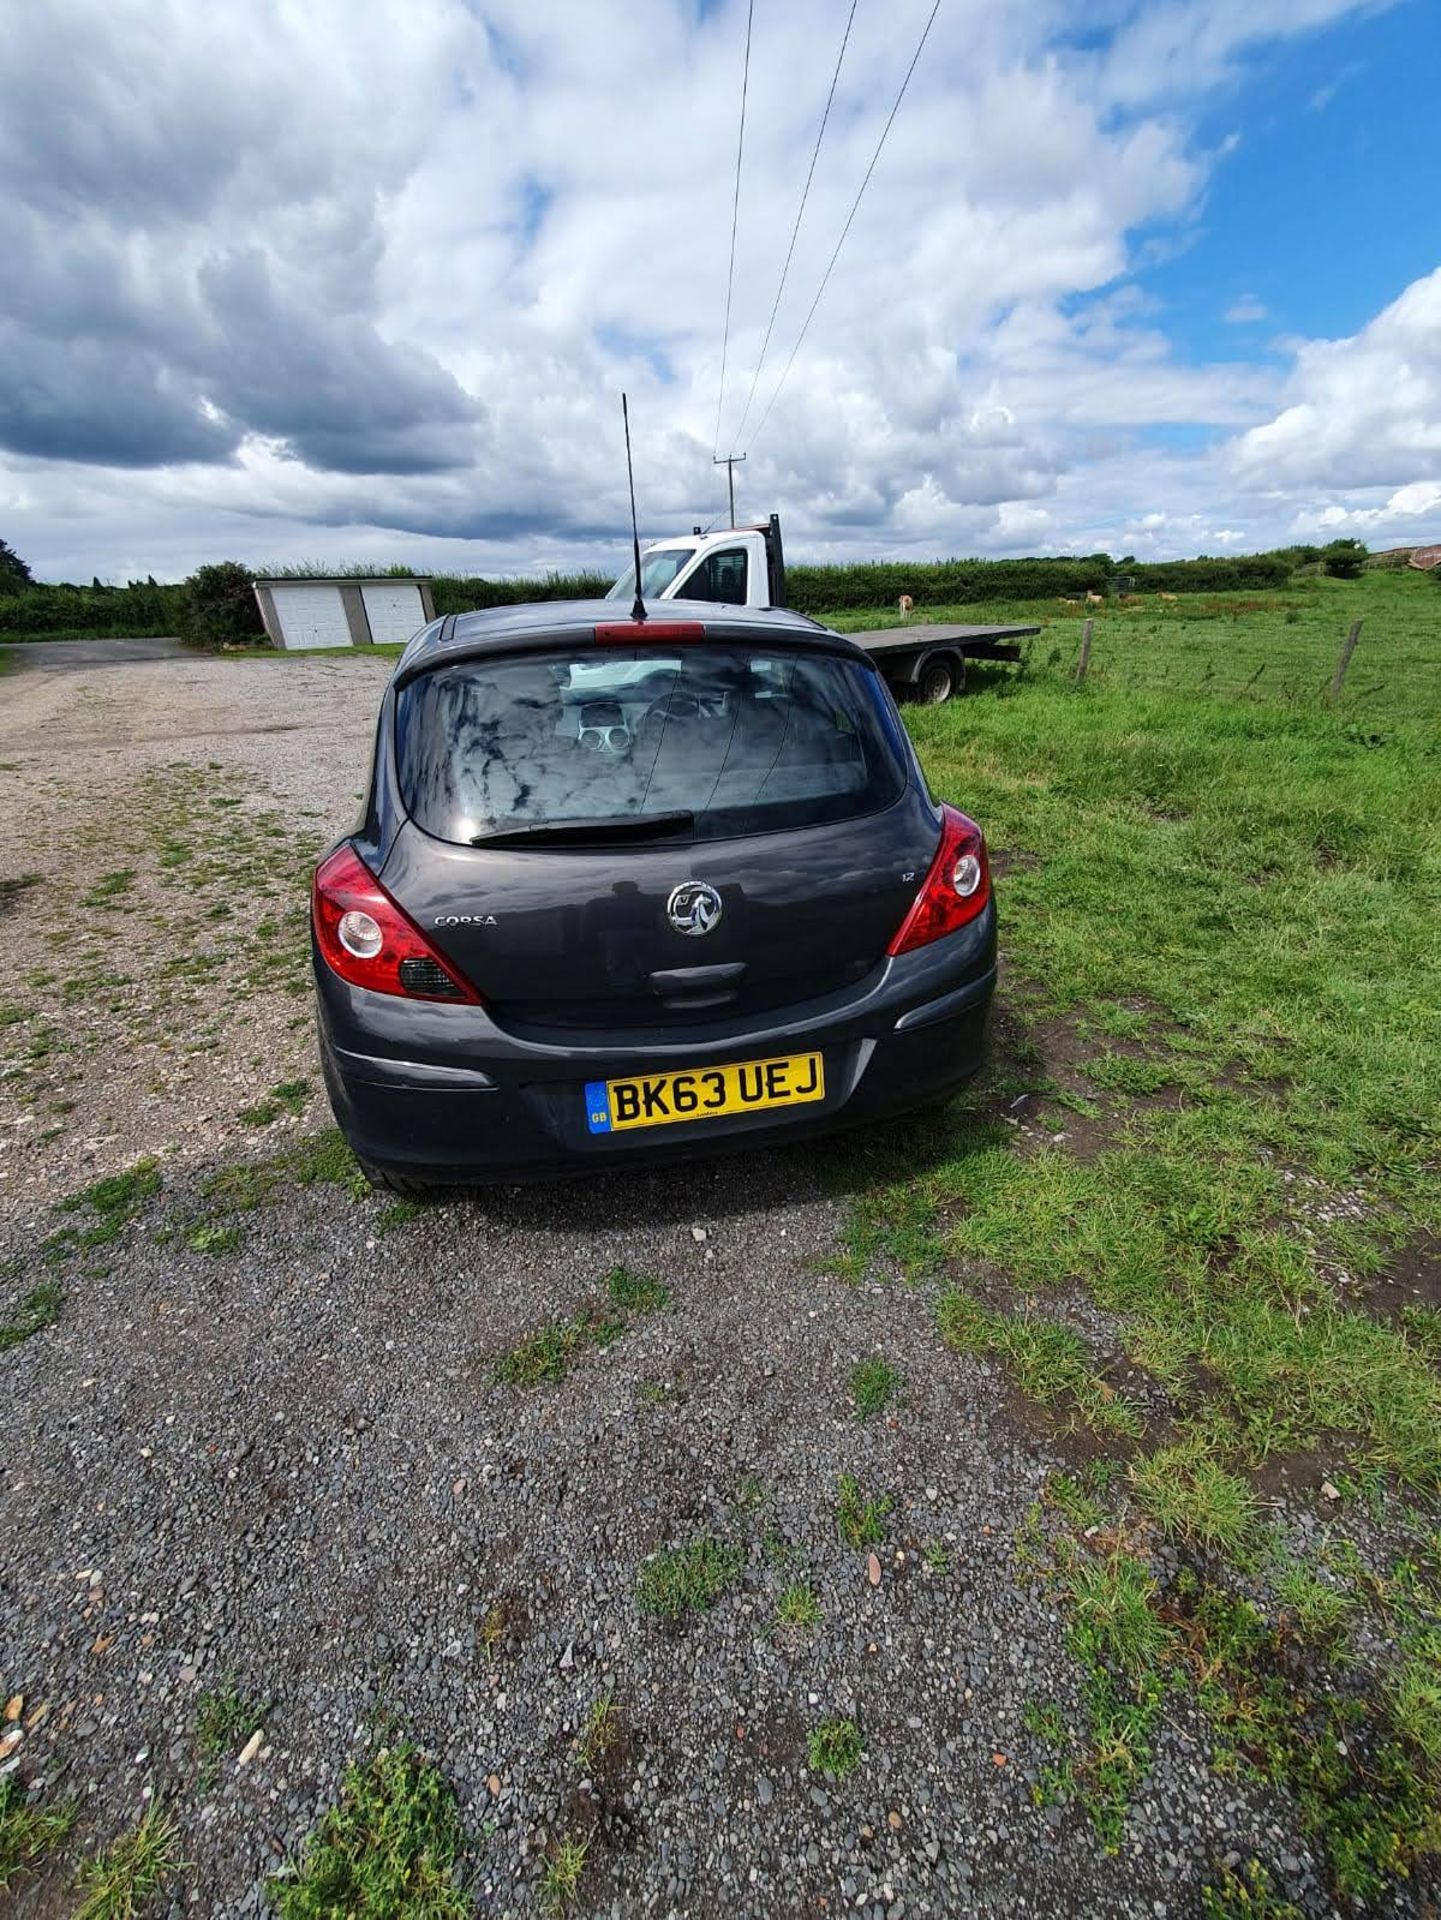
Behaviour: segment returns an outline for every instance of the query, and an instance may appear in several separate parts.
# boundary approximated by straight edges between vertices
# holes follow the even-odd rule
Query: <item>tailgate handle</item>
[[[665,995],[708,991],[737,985],[747,971],[746,962],[736,962],[656,971],[649,974],[649,984],[658,994]]]

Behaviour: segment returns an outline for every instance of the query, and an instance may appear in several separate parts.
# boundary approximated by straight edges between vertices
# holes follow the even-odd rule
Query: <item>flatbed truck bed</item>
[[[1022,657],[1018,641],[1041,632],[1039,625],[983,625],[918,623],[910,626],[852,632],[846,636],[872,654],[895,694],[927,704],[939,704],[964,688],[967,658],[1014,661]]]

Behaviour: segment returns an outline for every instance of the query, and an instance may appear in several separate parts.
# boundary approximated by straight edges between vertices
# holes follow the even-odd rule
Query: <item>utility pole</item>
[[[748,457],[744,454],[712,459],[714,465],[726,465],[728,472],[729,507],[731,527],[736,524],[735,516],[734,469],[735,464],[742,462]]]

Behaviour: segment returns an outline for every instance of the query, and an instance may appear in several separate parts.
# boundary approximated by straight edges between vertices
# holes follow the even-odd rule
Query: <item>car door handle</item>
[[[662,995],[708,991],[737,985],[747,971],[747,964],[742,962],[654,971],[649,976],[649,982],[654,991]]]

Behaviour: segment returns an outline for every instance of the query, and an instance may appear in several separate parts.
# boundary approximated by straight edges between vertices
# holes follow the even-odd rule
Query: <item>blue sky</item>
[[[725,496],[711,456],[738,436],[850,0],[757,0],[725,391],[719,386],[746,0],[313,0],[276,9],[263,0],[69,0],[15,14],[0,86],[0,533],[45,577],[178,577],[202,560],[378,562],[489,572],[618,564],[628,522],[618,395],[630,392],[644,532],[657,535],[713,517]],[[1441,33],[1431,0],[945,0],[794,369],[776,388],[930,10],[931,0],[861,0],[744,447],[742,513],[783,512],[790,553],[814,558],[1096,550],[1161,557],[1351,534],[1379,546],[1441,537]]]
[[[1168,326],[1193,358],[1254,358],[1277,336],[1351,335],[1409,283],[1435,268],[1441,255],[1441,220],[1433,193],[1441,177],[1441,18],[1430,0],[1407,0],[1393,9],[1348,17],[1325,29],[1272,43],[1248,57],[1244,75],[1197,118],[1198,142],[1219,149],[1234,135],[1238,143],[1215,168],[1189,242],[1173,258],[1139,273],[1140,283],[1163,304]],[[1223,315],[1249,293],[1267,312],[1250,324],[1228,324]]]

